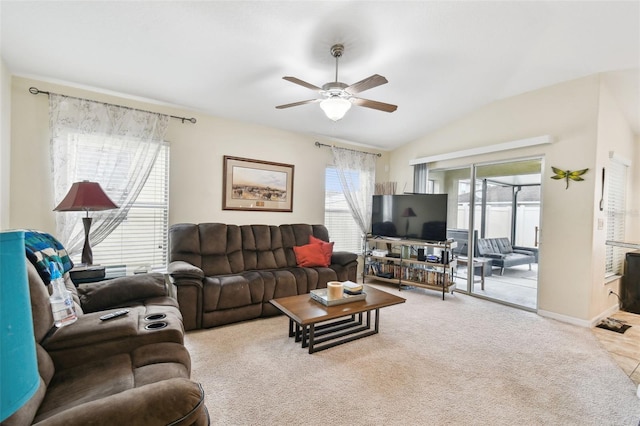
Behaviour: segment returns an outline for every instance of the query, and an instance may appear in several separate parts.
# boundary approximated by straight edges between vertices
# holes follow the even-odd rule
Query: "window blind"
[[[360,253],[362,249],[362,236],[360,231],[352,216],[346,200],[343,194],[336,169],[330,166],[325,169],[325,218],[324,223],[328,230],[331,240],[335,242],[334,246],[334,250],[339,251],[348,251],[356,253]],[[352,173],[358,173],[356,170]]]
[[[607,189],[607,240],[622,241],[625,239],[625,219],[626,199],[625,199],[627,179],[627,165],[615,158],[611,158],[609,166],[606,171],[608,180]],[[619,247],[607,245],[605,262],[606,266],[606,275],[623,275],[624,251]]]
[[[94,264],[108,265],[125,265],[132,268],[140,267],[153,270],[162,270],[166,268],[168,247],[169,157],[169,143],[163,143],[149,175],[138,197],[122,222],[100,243],[92,246]],[[77,141],[80,160],[77,165],[77,175],[84,179],[92,180],[92,171],[81,164],[95,164],[95,161],[82,161],[98,155],[101,163],[108,163],[115,171],[111,180],[103,188],[109,196],[110,188],[121,187],[123,182],[131,174],[129,157],[135,154],[124,151],[120,148],[109,149],[109,144],[93,143],[90,137],[80,137]],[[80,263],[80,253],[72,257],[73,262]],[[76,226],[83,227],[79,220]]]

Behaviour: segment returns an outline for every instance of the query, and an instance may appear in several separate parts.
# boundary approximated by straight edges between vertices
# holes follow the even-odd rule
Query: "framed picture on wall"
[[[228,156],[223,156],[223,210],[239,210],[285,212],[292,212],[294,165]]]

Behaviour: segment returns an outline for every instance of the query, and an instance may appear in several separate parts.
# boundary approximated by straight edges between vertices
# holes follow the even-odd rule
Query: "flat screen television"
[[[374,195],[372,210],[372,237],[387,237],[435,242],[447,240],[447,194],[403,194],[401,195]]]

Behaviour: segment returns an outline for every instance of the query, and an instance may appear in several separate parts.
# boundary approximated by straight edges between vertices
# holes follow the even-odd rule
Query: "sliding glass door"
[[[435,193],[448,193],[448,237],[457,241],[456,290],[531,310],[537,309],[538,241],[540,210],[541,158],[477,165],[464,168],[433,170],[429,174]]]
[[[448,194],[447,237],[455,240],[457,244],[453,251],[457,259],[457,266],[453,275],[456,285],[456,290],[467,293],[471,291],[472,278],[468,272],[467,258],[471,257],[470,250],[472,243],[469,239],[469,227],[473,203],[471,197],[472,192],[471,167],[429,171],[429,177],[430,183],[428,187],[435,193]]]

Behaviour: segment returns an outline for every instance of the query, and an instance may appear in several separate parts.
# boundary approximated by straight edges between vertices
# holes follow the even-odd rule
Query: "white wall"
[[[10,159],[11,151],[10,147],[11,135],[11,76],[3,61],[0,57],[0,230],[8,229],[10,220],[9,218],[10,180]]]
[[[324,169],[331,161],[331,150],[314,146],[316,140],[329,144],[333,142],[313,137],[201,114],[176,108],[13,76],[12,107],[13,115],[11,173],[12,178],[10,207],[11,215],[10,226],[14,228],[27,227],[55,233],[55,214],[52,210],[55,205],[50,184],[48,98],[44,95],[32,95],[27,91],[30,86],[56,93],[107,102],[179,116],[195,117],[198,123],[192,124],[171,119],[166,138],[171,143],[170,174],[170,224],[185,222],[219,222],[236,224],[324,223]],[[222,211],[222,168],[224,155],[290,164],[294,165],[294,184],[293,213]],[[377,160],[379,168],[383,170],[388,158],[388,154]]]
[[[554,144],[484,155],[432,164],[432,168],[448,167],[501,160],[540,156],[544,158],[540,247],[538,306],[540,312],[566,320],[588,324],[604,311],[603,306],[614,307],[617,301],[606,296],[607,289],[603,282],[604,267],[600,265],[601,240],[595,236],[600,170],[599,151],[608,149],[609,140],[598,140],[598,123],[601,76],[590,76],[495,102],[477,110],[442,128],[394,151],[390,161],[392,180],[412,182],[412,168],[408,166],[410,159],[549,134],[555,139]],[[551,180],[551,166],[572,170],[590,168],[583,182],[572,182],[566,191],[564,182]],[[610,112],[620,119],[620,113]]]

